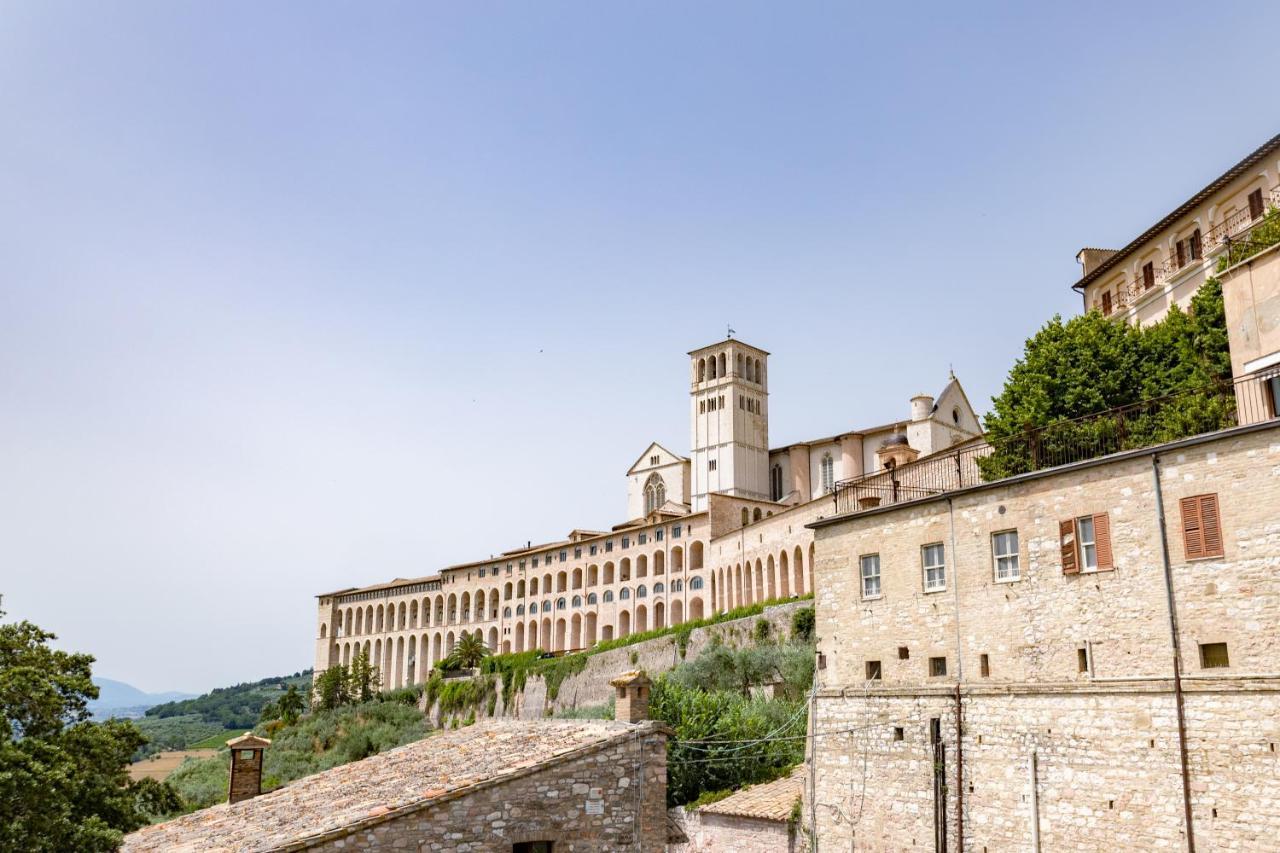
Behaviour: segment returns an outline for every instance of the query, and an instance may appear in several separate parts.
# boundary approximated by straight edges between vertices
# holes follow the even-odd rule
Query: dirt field
[[[193,749],[187,750],[161,752],[128,766],[130,778],[135,780],[147,777],[162,781],[168,777],[188,757],[199,759],[206,758],[217,754],[217,749]]]

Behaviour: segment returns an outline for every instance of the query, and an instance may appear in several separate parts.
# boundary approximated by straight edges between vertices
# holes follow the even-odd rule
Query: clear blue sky
[[[951,364],[982,410],[1029,335],[1054,313],[1079,311],[1074,254],[1083,245],[1120,246],[1280,128],[1271,70],[1280,16],[1276,3],[887,4],[601,3],[31,3],[0,2],[0,589],[9,618],[30,618],[99,658],[98,673],[152,689],[197,689],[299,669],[311,664],[315,592],[409,575],[623,518],[624,472],[650,439],[687,451],[686,350],[721,337],[727,324],[771,353],[772,437],[776,444],[901,417],[914,392],[937,392]]]

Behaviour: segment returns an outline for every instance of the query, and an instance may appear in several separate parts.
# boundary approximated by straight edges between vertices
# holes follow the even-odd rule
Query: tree
[[[279,718],[287,724],[291,725],[296,722],[298,718],[305,709],[305,700],[295,686],[291,684],[284,695],[278,701]]]
[[[313,704],[322,710],[331,710],[350,703],[350,674],[347,667],[339,664],[330,667],[322,672],[316,679],[313,690]]]
[[[1210,278],[1193,297],[1189,314],[1173,306],[1163,320],[1141,329],[1091,311],[1065,322],[1057,315],[1030,339],[983,423],[994,452],[977,460],[984,479],[989,480],[1116,451],[1163,442],[1234,424],[1234,403],[1229,389],[1230,367],[1221,284]],[[1122,408],[1123,414],[1091,419],[1087,416]]]
[[[447,669],[464,669],[478,666],[491,652],[478,633],[468,634],[464,632],[451,653],[444,661],[442,668]]]
[[[380,678],[378,670],[370,661],[366,652],[362,649],[353,659],[350,668],[349,690],[350,700],[363,703],[372,700],[377,693],[380,683]]]
[[[91,680],[92,656],[55,650],[48,643],[57,637],[25,621],[0,625],[0,763],[0,849],[31,851],[109,851],[117,849],[124,833],[145,825],[149,808],[161,808],[172,799],[154,785],[131,784],[126,770],[131,754],[146,741],[136,727],[126,721],[114,720],[92,723],[86,703],[99,695]]]

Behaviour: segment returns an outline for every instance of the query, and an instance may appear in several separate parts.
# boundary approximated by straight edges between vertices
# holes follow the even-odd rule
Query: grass
[[[227,741],[244,734],[246,730],[240,729],[233,730],[225,730],[209,736],[199,741],[187,745],[187,749],[198,749],[209,748],[220,749],[225,747]]]

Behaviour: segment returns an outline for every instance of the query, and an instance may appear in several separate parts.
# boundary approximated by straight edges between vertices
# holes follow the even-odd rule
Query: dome
[[[907,445],[908,443],[907,435],[900,433],[896,433],[887,438],[881,443],[881,447],[884,448]]]

